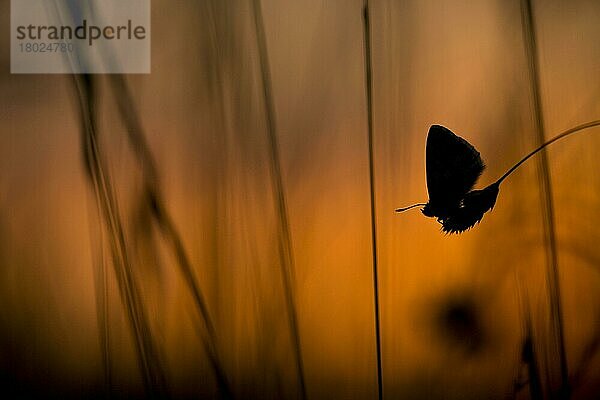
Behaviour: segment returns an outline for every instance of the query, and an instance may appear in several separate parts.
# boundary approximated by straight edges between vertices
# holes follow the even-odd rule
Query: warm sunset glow
[[[378,399],[374,315],[373,266],[362,0],[213,0],[177,2],[152,0],[150,75],[10,75],[10,1],[2,2],[0,140],[0,395],[14,398],[134,398],[139,397],[267,399]],[[579,124],[600,119],[600,1],[531,0],[532,27],[527,31],[526,0],[436,1],[370,0],[374,193],[376,217],[383,395],[385,399],[530,399],[537,395],[567,397],[560,389],[568,382],[572,399],[593,399],[600,391],[600,156],[600,127],[589,128],[556,142],[515,171],[502,185],[497,202],[477,226],[459,235],[444,235],[439,224],[416,209],[399,214],[394,209],[427,201],[425,146],[430,125],[442,124],[474,145],[486,166],[475,188],[485,188],[543,141]],[[563,366],[555,310],[559,308],[565,356]],[[552,265],[557,266],[558,280],[553,282]],[[257,5],[263,17],[254,19]]]

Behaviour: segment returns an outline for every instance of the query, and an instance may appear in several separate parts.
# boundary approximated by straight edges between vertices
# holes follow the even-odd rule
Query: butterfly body
[[[442,224],[442,230],[447,233],[460,233],[471,228],[476,224],[480,222],[486,212],[490,211],[494,207],[499,191],[499,185],[493,184],[481,190],[473,190],[467,193],[459,206],[443,217],[438,217],[438,221]]]
[[[435,217],[439,219],[444,219],[452,215],[459,206],[459,204],[454,204],[450,205],[444,204],[440,204],[432,203],[430,200],[420,211],[427,217]]]

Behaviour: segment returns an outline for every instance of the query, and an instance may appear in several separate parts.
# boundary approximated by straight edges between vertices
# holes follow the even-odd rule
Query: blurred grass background
[[[544,395],[550,396],[559,384],[556,355],[551,339],[540,176],[534,160],[505,181],[495,209],[475,229],[459,236],[443,236],[437,223],[415,212],[394,216],[394,208],[426,199],[424,147],[427,128],[441,122],[476,146],[488,166],[479,186],[492,182],[537,144],[520,1],[371,1],[374,96],[374,141],[384,385],[386,398],[531,398],[532,390],[514,385],[529,378],[521,355],[529,317]],[[214,344],[234,398],[300,398],[300,382],[277,244],[282,233],[272,184],[270,148],[252,3],[248,0],[152,1],[152,74],[124,77],[155,169],[162,205],[173,222],[205,299],[216,334]],[[99,210],[84,162],[79,99],[71,76],[9,74],[9,1],[1,1],[0,218],[0,379],[7,394],[34,395],[142,397],[154,390],[145,386],[117,279],[106,221]],[[368,165],[361,1],[263,0],[261,4],[268,52],[283,191],[286,201],[294,266],[291,275],[307,398],[363,399],[376,397]],[[128,138],[131,129],[117,107],[123,96],[106,76],[95,76],[95,117],[100,153],[118,208],[130,269],[148,320],[146,335],[155,345],[169,396],[215,398],[223,396],[201,338],[207,332],[173,250],[147,197],[148,167]],[[590,399],[600,391],[600,302],[597,294],[600,287],[600,162],[596,154],[600,139],[596,128],[551,146],[548,151],[567,358],[573,398]],[[568,1],[532,1],[538,50],[541,98],[547,137],[600,115],[600,3],[589,0]]]

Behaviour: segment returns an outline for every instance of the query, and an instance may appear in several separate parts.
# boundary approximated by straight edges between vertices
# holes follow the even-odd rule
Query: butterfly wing
[[[429,202],[439,208],[450,209],[457,207],[466,194],[472,189],[485,167],[479,152],[469,143],[446,128],[439,125],[432,125],[429,131],[426,146],[426,165],[427,185],[429,196]]]

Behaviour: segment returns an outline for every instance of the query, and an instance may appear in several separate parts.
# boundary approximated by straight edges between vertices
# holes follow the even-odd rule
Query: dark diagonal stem
[[[217,333],[210,314],[203,292],[195,275],[193,266],[186,251],[182,238],[164,204],[164,200],[160,189],[155,162],[145,138],[144,131],[129,89],[123,76],[118,73],[110,76],[119,112],[126,129],[130,145],[141,165],[144,175],[145,190],[143,194],[144,198],[150,206],[154,220],[161,229],[162,234],[166,238],[177,261],[177,265],[192,296],[195,305],[204,325],[206,336],[202,337],[201,328],[198,330],[217,382],[221,398],[230,399],[233,395],[225,370],[218,352]]]
[[[504,180],[519,167],[524,163],[530,158],[551,144],[563,138],[580,131],[586,129],[598,126],[600,126],[600,120],[595,120],[582,124],[578,125],[563,132],[559,134],[553,138],[544,143],[535,149],[525,156],[512,167],[503,175],[494,183],[498,185]],[[406,210],[404,209],[400,209],[401,211]]]
[[[260,0],[253,0],[253,10],[258,50],[264,102],[270,155],[270,165],[272,184],[279,222],[278,246],[283,287],[294,351],[301,399],[306,399],[306,388],[297,313],[295,301],[293,277],[295,265],[286,201],[282,176],[274,108],[271,84],[271,77],[267,49],[265,32]]]
[[[137,355],[147,395],[153,398],[167,398],[165,375],[160,360],[158,350],[154,342],[137,283],[133,275],[129,253],[126,244],[124,231],[113,186],[102,159],[97,135],[95,102],[94,79],[88,75],[73,75],[78,96],[82,121],[83,150],[88,176],[92,183],[100,212],[106,224],[114,269],[120,293],[132,330]]]

